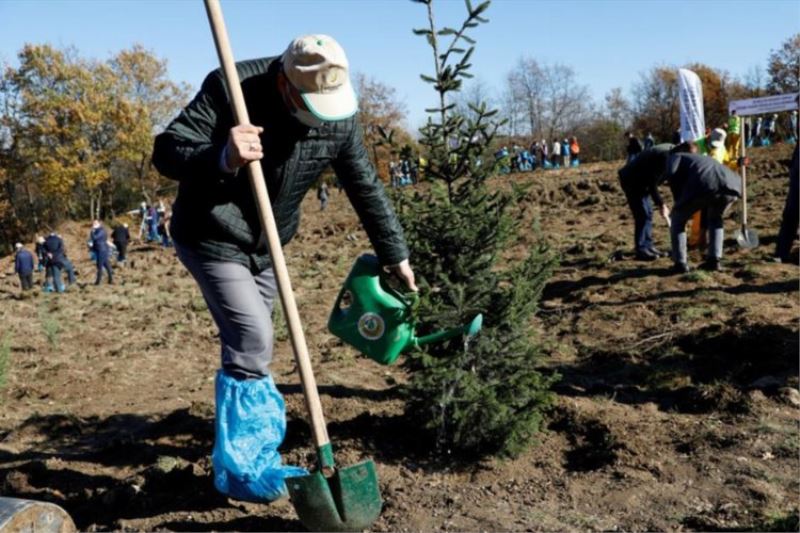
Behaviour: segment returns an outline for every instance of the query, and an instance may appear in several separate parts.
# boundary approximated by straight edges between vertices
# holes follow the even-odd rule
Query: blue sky
[[[501,88],[506,75],[523,54],[544,62],[561,62],[574,68],[581,83],[589,86],[592,96],[598,100],[610,89],[618,86],[628,93],[639,74],[658,64],[680,65],[697,60],[740,77],[757,65],[765,69],[768,53],[800,29],[800,0],[663,1],[659,0],[495,0],[487,14],[491,22],[472,33],[479,43],[473,59],[474,74],[495,89]],[[236,59],[279,54],[295,36],[307,33],[326,33],[334,36],[346,49],[352,68],[397,89],[398,98],[406,104],[412,128],[422,124],[425,107],[435,102],[433,90],[418,77],[432,68],[431,52],[424,40],[411,34],[411,28],[424,26],[427,21],[424,6],[401,0],[222,0],[222,6]],[[138,43],[167,61],[171,79],[198,87],[206,73],[218,65],[202,1],[198,0],[0,0],[0,62],[16,64],[16,54],[25,43],[49,43],[60,47],[75,46],[83,56],[104,59],[118,51]],[[458,25],[464,12],[463,0],[439,0],[435,3],[437,24]]]

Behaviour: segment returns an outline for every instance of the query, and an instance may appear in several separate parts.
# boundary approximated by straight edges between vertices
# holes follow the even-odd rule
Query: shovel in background
[[[759,239],[757,234],[754,230],[747,228],[747,184],[746,179],[747,175],[746,166],[746,153],[745,155],[746,146],[744,140],[745,135],[742,135],[742,156],[741,161],[743,162],[741,166],[742,172],[742,203],[743,205],[741,229],[736,232],[736,241],[740,248],[745,249],[753,249],[759,245]]]
[[[382,506],[375,466],[371,460],[349,467],[335,468],[332,449],[323,417],[319,396],[287,269],[260,162],[255,160],[247,165],[250,184],[257,202],[260,222],[266,236],[295,358],[299,371],[304,395],[311,420],[312,433],[318,456],[318,470],[310,475],[287,478],[286,483],[297,514],[306,527],[313,531],[359,531],[369,528],[379,515]],[[228,87],[236,124],[250,123],[222,14],[219,0],[205,0],[205,5],[225,79]]]

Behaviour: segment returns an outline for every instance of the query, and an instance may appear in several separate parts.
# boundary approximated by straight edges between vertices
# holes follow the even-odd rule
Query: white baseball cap
[[[349,64],[343,49],[331,36],[317,34],[298,37],[292,41],[282,56],[284,72],[291,84],[299,91],[306,106],[317,118],[328,121],[344,120],[355,114],[358,108],[358,102],[349,75]]]
[[[719,128],[715,128],[709,136],[709,145],[715,148],[720,148],[725,146],[725,142],[726,134],[725,130]]]

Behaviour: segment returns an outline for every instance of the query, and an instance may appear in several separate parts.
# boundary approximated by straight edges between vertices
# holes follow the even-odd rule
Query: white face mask
[[[300,109],[293,109],[292,114],[298,121],[307,126],[313,128],[320,128],[324,124],[323,120],[317,117],[309,111],[304,110]]]

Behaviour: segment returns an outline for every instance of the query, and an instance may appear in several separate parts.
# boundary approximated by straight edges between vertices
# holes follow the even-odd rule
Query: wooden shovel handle
[[[287,323],[295,359],[299,370],[303,391],[310,417],[315,445],[319,449],[330,444],[311,363],[279,237],[260,161],[252,161],[247,166],[250,184],[258,205],[259,219],[266,235],[279,293]],[[235,121],[237,125],[250,123],[240,83],[223,18],[219,0],[205,0],[205,4],[220,61],[229,91]]]

